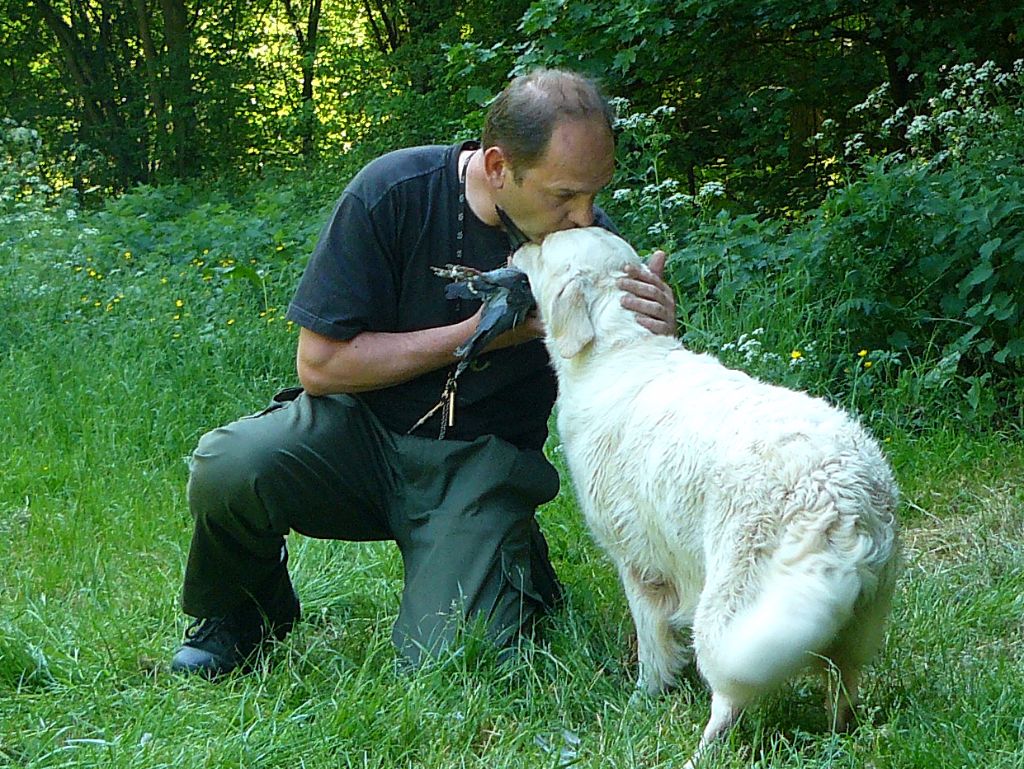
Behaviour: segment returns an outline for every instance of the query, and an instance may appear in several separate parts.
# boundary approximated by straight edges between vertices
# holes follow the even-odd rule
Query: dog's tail
[[[796,569],[775,571],[758,590],[758,599],[724,623],[710,623],[718,627],[697,628],[698,660],[702,672],[714,690],[727,696],[730,701],[740,706],[780,684],[825,652],[854,615],[854,608],[864,585],[855,567],[843,568],[833,563],[826,565],[803,562]]]

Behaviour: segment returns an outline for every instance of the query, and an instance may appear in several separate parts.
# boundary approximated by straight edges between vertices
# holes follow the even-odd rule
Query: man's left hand
[[[623,307],[634,312],[640,324],[657,335],[675,336],[677,329],[675,299],[672,289],[663,279],[666,256],[664,251],[658,250],[652,254],[646,268],[640,265],[628,264],[624,269],[626,275],[618,280],[618,286],[628,294],[620,300]]]

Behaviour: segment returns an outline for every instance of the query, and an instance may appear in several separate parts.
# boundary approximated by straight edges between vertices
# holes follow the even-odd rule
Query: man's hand
[[[628,293],[621,301],[623,307],[632,311],[637,315],[637,322],[657,335],[675,336],[677,331],[675,299],[672,289],[663,279],[666,256],[665,251],[657,250],[651,257],[646,268],[633,264],[626,265],[624,269],[626,275],[618,280],[618,287]]]
[[[518,325],[492,340],[483,351],[487,352],[513,346],[544,337],[545,333],[545,327],[537,312],[536,308],[532,308],[524,320]]]

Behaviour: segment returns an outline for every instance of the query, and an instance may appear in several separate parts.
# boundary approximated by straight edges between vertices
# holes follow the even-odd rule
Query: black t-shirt
[[[458,157],[461,150],[477,146],[471,142],[445,146],[425,146],[394,151],[371,162],[348,184],[322,233],[286,316],[301,326],[332,339],[349,340],[364,331],[406,332],[448,325],[474,315],[480,302],[447,300],[444,295],[446,279],[434,275],[430,268],[455,262],[459,207]],[[547,435],[547,422],[556,394],[556,383],[543,342],[537,340],[480,356],[458,379],[454,426],[446,431],[446,438],[469,440],[492,433],[522,448],[541,448]],[[358,394],[387,428],[404,434],[439,401],[450,369],[444,368],[395,386]],[[465,205],[463,264],[486,271],[505,265],[511,249],[505,231],[482,223]],[[440,409],[413,434],[435,438],[440,431]],[[610,226],[604,214],[598,211],[599,224]]]

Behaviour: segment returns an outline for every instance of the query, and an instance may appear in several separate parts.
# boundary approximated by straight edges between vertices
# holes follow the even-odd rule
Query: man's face
[[[544,155],[533,167],[520,171],[520,180],[516,181],[513,167],[506,164],[502,187],[495,192],[495,201],[527,236],[538,242],[551,232],[573,228],[591,226],[594,221],[594,201],[597,194],[611,181],[614,170],[614,143],[607,126],[599,120],[575,120],[560,123],[555,127]]]

